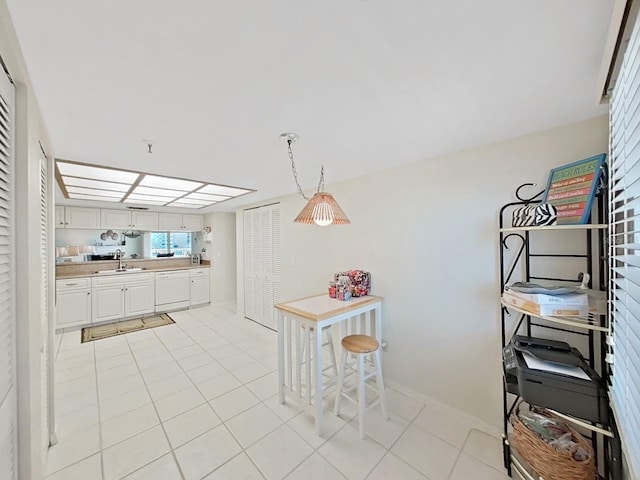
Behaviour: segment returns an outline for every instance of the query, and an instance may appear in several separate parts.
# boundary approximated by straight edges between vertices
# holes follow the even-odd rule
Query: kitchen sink
[[[139,272],[147,269],[138,267],[136,268],[128,268],[120,270],[115,269],[107,270],[103,270],[95,272],[97,274],[103,275],[114,274],[122,274],[126,273]]]

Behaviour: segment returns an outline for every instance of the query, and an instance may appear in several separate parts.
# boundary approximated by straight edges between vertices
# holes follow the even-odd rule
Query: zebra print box
[[[557,222],[556,207],[548,203],[542,203],[535,205],[528,205],[514,210],[512,216],[512,227],[535,226],[544,226],[555,225]]]

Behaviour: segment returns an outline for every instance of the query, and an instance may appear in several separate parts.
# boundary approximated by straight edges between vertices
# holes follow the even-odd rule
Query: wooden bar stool
[[[389,418],[386,406],[381,366],[380,345],[376,339],[367,335],[350,335],[343,338],[341,343],[343,348],[335,404],[335,414],[339,416],[341,400],[343,396],[357,405],[359,412],[359,428],[360,438],[364,440],[364,416],[366,411],[379,403],[385,420]],[[378,397],[366,406],[365,387],[375,388],[366,381],[376,376],[376,384]],[[344,390],[345,372],[348,368],[357,374],[357,384]],[[365,356],[373,357],[366,363],[372,363],[376,370],[368,374],[365,370]],[[348,395],[348,393],[357,389],[357,398]],[[350,366],[348,360],[349,355],[356,358]]]
[[[307,404],[311,404],[312,371],[311,354],[311,339],[316,330],[315,328],[302,325],[302,333],[298,350],[297,367],[297,376],[299,388],[298,394],[301,394],[300,388],[302,384],[302,367],[306,364],[306,396]],[[331,359],[331,364],[323,368],[323,377],[328,376],[329,378],[325,385],[329,386],[336,382],[338,375],[336,355],[331,333],[331,325],[321,329],[326,338],[322,345],[323,347],[328,346]],[[328,374],[327,371],[332,371],[332,374]]]

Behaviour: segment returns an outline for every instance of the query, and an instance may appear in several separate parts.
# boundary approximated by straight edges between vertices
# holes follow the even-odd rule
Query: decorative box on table
[[[350,270],[334,274],[334,279],[337,283],[340,277],[348,277],[351,283],[351,296],[355,297],[366,296],[370,293],[371,283],[371,273],[361,270]]]

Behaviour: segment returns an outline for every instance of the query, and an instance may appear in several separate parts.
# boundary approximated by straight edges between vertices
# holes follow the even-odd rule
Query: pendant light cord
[[[288,152],[289,158],[291,162],[291,166],[294,179],[297,186],[298,192],[304,199],[308,201],[310,200],[303,192],[298,180],[297,172],[293,156],[292,147],[291,149],[292,139],[287,139],[288,147]],[[324,167],[322,164],[321,169],[321,174],[320,179],[318,185],[317,193],[324,192]]]

